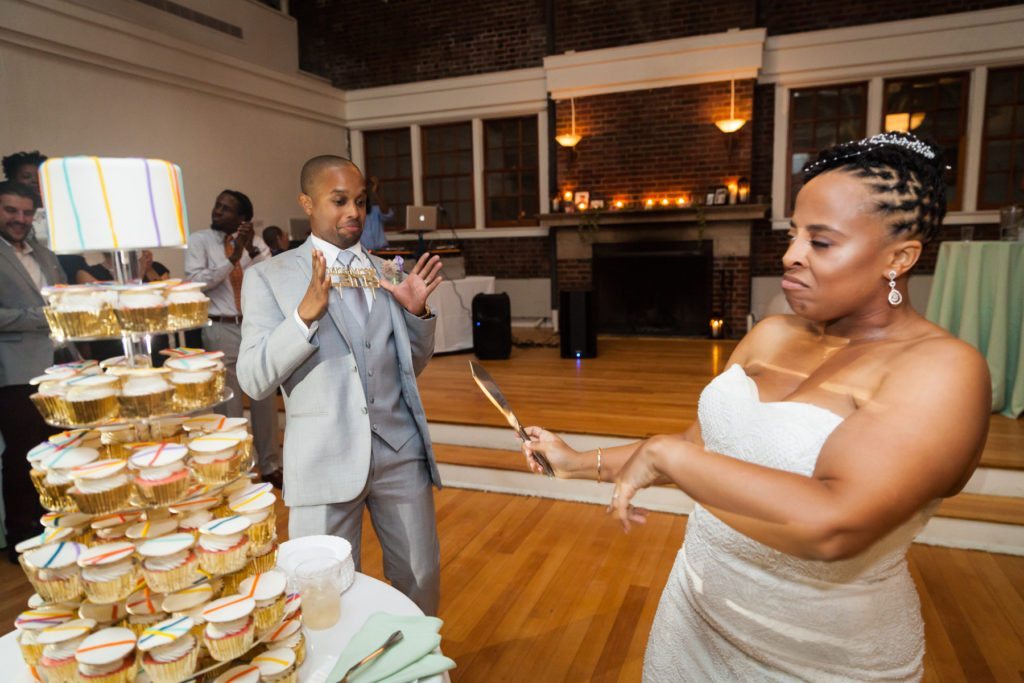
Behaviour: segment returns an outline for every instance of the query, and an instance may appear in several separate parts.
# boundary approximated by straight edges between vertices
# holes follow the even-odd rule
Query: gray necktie
[[[362,327],[365,327],[369,316],[369,312],[364,292],[361,288],[347,288],[348,291],[343,292],[342,300],[348,308],[350,312]],[[356,259],[355,253],[343,251],[339,253],[338,261],[343,263],[345,267],[350,269],[360,267],[360,263]]]

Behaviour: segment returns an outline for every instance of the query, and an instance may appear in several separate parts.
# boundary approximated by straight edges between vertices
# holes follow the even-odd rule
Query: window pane
[[[982,201],[985,205],[992,206],[997,206],[1007,203],[1010,176],[1008,173],[982,174]]]
[[[1016,108],[1012,105],[1006,106],[997,106],[989,107],[986,112],[986,134],[990,136],[999,137],[1004,137],[1011,136],[1013,132],[1014,122],[1014,117]]]
[[[986,171],[994,171],[1009,170],[1012,165],[1012,143],[1008,141],[992,141],[987,144],[985,148],[985,162],[984,166]]]
[[[833,120],[816,123],[815,129],[814,146],[820,150],[831,145],[835,144],[836,130],[836,124]]]
[[[838,137],[842,142],[858,139],[864,138],[864,119],[851,119],[849,120],[840,121]]]
[[[792,135],[792,145],[794,149],[805,149],[813,146],[813,125],[806,123],[803,123],[794,125]]]
[[[833,89],[824,89],[817,92],[817,97],[816,118],[821,119],[825,118],[834,119],[838,114],[838,91]]]
[[[988,91],[987,102],[991,105],[1006,104],[1015,102],[1015,94],[1017,78],[1016,73],[1012,70],[994,70],[989,73],[988,82]]]
[[[992,209],[1024,199],[1024,189],[1020,188],[1024,180],[1024,104],[1015,104],[1015,102],[1024,102],[1024,66],[989,70],[987,83],[983,151],[983,172],[979,180],[979,208]]]
[[[945,140],[954,139],[959,135],[960,125],[960,114],[959,110],[953,110],[951,111],[939,111],[936,115],[936,120],[934,128],[934,134],[937,139]]]
[[[791,110],[794,121],[806,120],[814,119],[814,96],[813,92],[808,92],[794,91],[792,95],[791,104]]]

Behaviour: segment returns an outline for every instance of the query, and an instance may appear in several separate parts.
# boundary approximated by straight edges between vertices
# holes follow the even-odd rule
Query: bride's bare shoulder
[[[780,350],[788,348],[794,343],[810,341],[820,336],[820,331],[810,322],[795,315],[774,315],[765,318],[756,324],[748,334],[743,337],[733,354],[732,361],[745,365],[753,360],[772,356]]]

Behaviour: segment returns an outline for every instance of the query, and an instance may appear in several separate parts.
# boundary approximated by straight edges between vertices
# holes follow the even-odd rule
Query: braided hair
[[[805,183],[826,172],[838,169],[845,171],[865,180],[876,197],[875,210],[889,218],[890,234],[917,238],[926,244],[938,236],[946,210],[946,190],[942,175],[946,167],[942,161],[939,149],[909,133],[891,132],[856,141],[838,144],[819,153],[818,158],[803,169]]]

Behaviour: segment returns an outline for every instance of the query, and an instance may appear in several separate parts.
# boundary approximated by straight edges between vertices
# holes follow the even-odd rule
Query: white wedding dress
[[[915,681],[921,679],[924,639],[919,600],[905,561],[906,549],[934,510],[933,504],[858,556],[833,562],[803,560],[773,549],[735,531],[698,504],[688,519],[684,544],[675,561],[656,614],[645,656],[644,681],[651,683],[742,681]],[[745,461],[810,476],[824,442],[843,419],[831,411],[803,402],[761,402],[755,382],[736,364],[707,385],[699,400],[698,415],[706,448]]]

